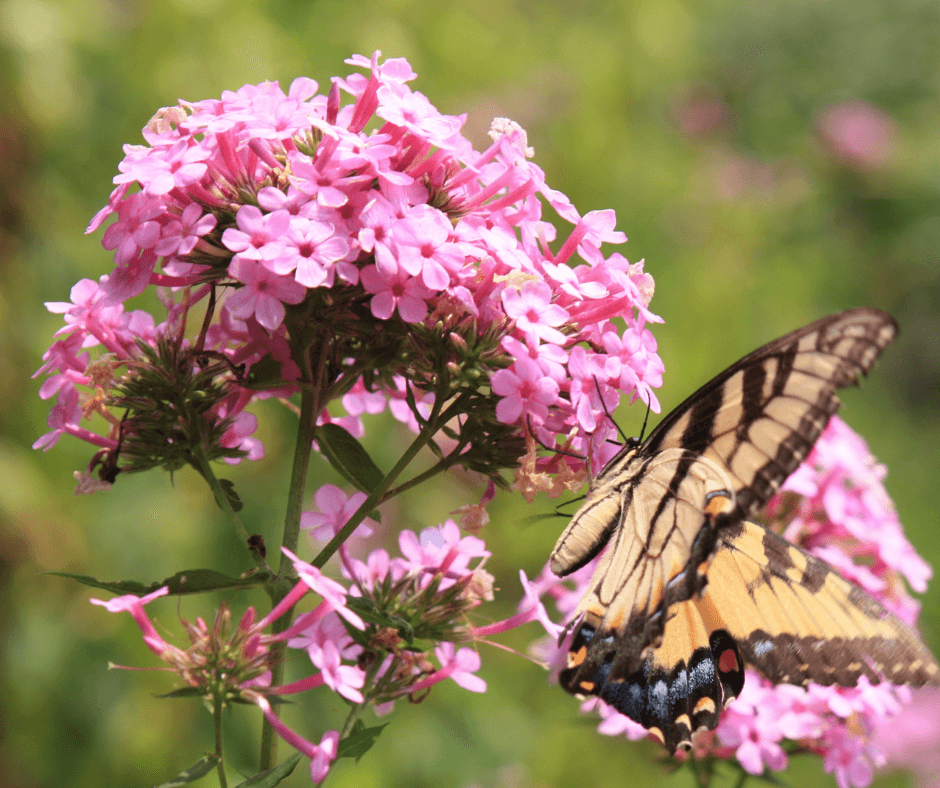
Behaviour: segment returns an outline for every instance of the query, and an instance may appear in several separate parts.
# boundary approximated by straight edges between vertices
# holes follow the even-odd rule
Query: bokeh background
[[[171,674],[107,670],[108,663],[149,667],[155,664],[131,620],[88,605],[89,590],[42,572],[54,570],[151,581],[186,567],[209,566],[235,574],[248,567],[234,534],[192,472],[122,478],[111,494],[75,498],[71,473],[88,463],[89,447],[65,439],[48,454],[29,449],[44,429],[49,403],[39,401],[32,373],[59,322],[41,304],[65,300],[74,281],[106,272],[112,258],[82,230],[108,197],[123,143],[141,144],[140,129],[158,107],[211,97],[249,82],[311,76],[327,87],[330,76],[351,73],[342,60],[354,53],[407,57],[420,77],[414,85],[445,113],[468,113],[467,133],[482,150],[491,118],[508,115],[525,127],[551,185],[567,193],[581,211],[614,207],[630,242],[620,249],[632,260],[644,259],[657,284],[652,307],[666,322],[655,329],[667,372],[660,398],[667,409],[727,364],[771,338],[824,314],[857,305],[876,305],[895,314],[902,332],[862,391],[847,391],[843,415],[889,468],[888,486],[912,541],[931,564],[940,564],[937,517],[940,356],[940,5],[934,0],[773,1],[637,0],[630,2],[455,0],[449,3],[180,0],[5,0],[0,3],[0,416],[0,704],[3,709],[0,784],[16,788],[155,785],[212,749],[209,715],[196,703],[155,698],[173,687]],[[486,695],[442,685],[421,705],[399,704],[382,738],[357,766],[344,760],[330,778],[332,786],[479,786],[692,785],[687,773],[665,776],[653,745],[603,737],[539,668],[518,656],[482,646]],[[499,494],[485,534],[499,588],[493,616],[510,613],[519,597],[518,569],[537,574],[564,522],[524,527],[522,519],[555,506]],[[292,419],[274,406],[259,411],[268,458],[230,473],[247,503],[246,519],[274,545],[282,518]],[[389,542],[401,527],[421,529],[480,494],[473,480],[452,478],[414,495],[387,515]],[[253,774],[259,716],[251,709],[236,709],[230,723],[233,765]],[[339,703],[326,695],[286,711],[292,724],[314,740],[340,719]],[[212,615],[212,599],[188,599],[156,609],[162,627],[177,632],[177,616]],[[923,597],[922,627],[927,641],[940,651],[940,582]],[[790,785],[832,785],[816,758],[795,759],[785,779]],[[370,444],[380,465],[389,465],[401,435],[375,420]],[[502,639],[521,651],[538,634],[532,625]],[[617,416],[628,433],[638,433],[643,413],[623,408]],[[878,776],[878,786],[915,785],[916,777],[898,772]],[[236,607],[264,603],[260,596],[235,598]],[[309,784],[304,763],[289,784]],[[314,482],[336,481],[321,464]]]

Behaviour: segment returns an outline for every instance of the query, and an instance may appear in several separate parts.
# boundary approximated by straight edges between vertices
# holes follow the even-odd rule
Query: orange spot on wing
[[[722,673],[731,673],[738,672],[739,668],[739,665],[737,657],[733,649],[726,649],[720,656],[718,662],[719,671]]]
[[[713,518],[722,513],[725,513],[731,510],[732,501],[730,497],[720,493],[712,495],[709,499],[704,508],[706,514]]]

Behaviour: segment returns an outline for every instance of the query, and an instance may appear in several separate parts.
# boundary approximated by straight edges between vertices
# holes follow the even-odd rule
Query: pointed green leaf
[[[171,780],[160,785],[156,788],[173,788],[190,783],[202,778],[216,768],[219,758],[216,754],[210,754],[203,758]]]
[[[334,469],[359,490],[369,493],[376,489],[383,479],[384,475],[363,447],[347,430],[336,424],[325,424],[318,428],[316,439],[321,451]]]
[[[239,512],[243,507],[243,503],[237,493],[231,480],[223,478],[218,479],[221,490],[228,502],[228,506],[225,505],[225,501],[218,500],[218,493],[216,496],[216,502],[220,509],[227,511],[230,506],[233,512]]]
[[[261,772],[254,775],[238,785],[236,788],[273,788],[278,785],[281,781],[291,774],[296,766],[303,757],[300,753],[294,753],[282,763],[272,769]]]
[[[131,594],[141,596],[151,593],[164,586],[168,586],[171,595],[179,595],[201,593],[218,590],[244,589],[263,584],[266,578],[264,574],[257,573],[241,578],[233,578],[211,569],[193,569],[182,571],[161,581],[147,585],[134,581],[104,581],[88,576],[62,572],[49,572],[45,574],[69,578],[88,586],[108,591],[118,595]]]
[[[369,728],[365,727],[361,720],[357,720],[350,734],[339,742],[337,758],[351,757],[357,761],[373,746],[379,735],[388,723]]]

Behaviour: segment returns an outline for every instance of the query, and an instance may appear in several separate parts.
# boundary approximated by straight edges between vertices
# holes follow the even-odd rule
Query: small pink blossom
[[[510,369],[498,370],[492,377],[493,391],[502,398],[497,405],[496,412],[497,418],[504,423],[513,423],[520,419],[524,414],[536,423],[541,423],[547,418],[549,409],[556,401],[560,390],[557,382],[550,377],[544,375],[538,365],[527,356],[516,360]]]
[[[294,279],[276,274],[260,263],[247,258],[235,257],[229,266],[229,274],[244,285],[229,296],[226,302],[226,308],[237,318],[242,320],[254,317],[260,325],[269,330],[276,330],[284,320],[285,312],[284,304],[299,304],[306,294],[305,288]]]

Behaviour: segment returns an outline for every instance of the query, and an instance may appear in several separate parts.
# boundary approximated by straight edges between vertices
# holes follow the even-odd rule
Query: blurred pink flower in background
[[[834,104],[820,115],[818,121],[818,131],[830,154],[847,166],[857,169],[870,170],[883,167],[894,151],[895,123],[887,113],[869,103],[857,99]]]

